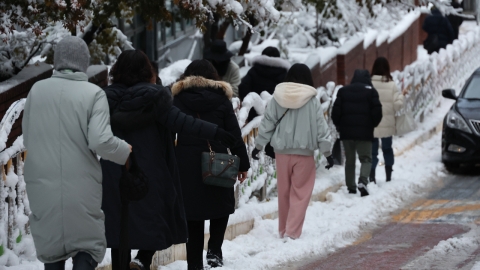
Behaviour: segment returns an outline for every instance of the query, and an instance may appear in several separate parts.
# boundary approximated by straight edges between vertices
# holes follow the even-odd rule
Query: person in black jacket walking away
[[[370,174],[372,157],[372,143],[374,136],[374,128],[381,122],[382,116],[382,106],[380,102],[378,92],[373,88],[370,76],[368,70],[355,70],[355,72],[350,85],[342,87],[338,92],[332,111],[332,119],[339,133],[345,149],[346,162],[345,167],[345,173],[346,183],[349,193],[355,194],[357,187],[363,197],[369,195],[367,187],[369,174]],[[358,185],[355,184],[355,164],[357,152],[361,163],[360,175]]]
[[[442,13],[434,6],[431,11],[431,15],[427,16],[423,24],[422,29],[429,34],[424,42],[424,47],[428,52],[430,54],[434,52],[438,52],[442,48],[446,48],[447,45],[452,43],[455,38],[454,35],[454,31],[448,19],[442,15]]]
[[[177,108],[172,105],[172,96],[169,89],[155,84],[156,77],[146,55],[138,50],[127,50],[122,53],[110,71],[110,76],[113,83],[105,89],[109,104],[113,134],[132,144],[138,165],[148,179],[149,192],[144,199],[129,203],[129,249],[139,249],[136,259],[130,263],[130,269],[149,269],[155,251],[165,249],[174,244],[185,243],[188,236],[187,227],[179,176],[179,170],[176,162],[174,144],[174,132],[207,139],[221,141],[229,146],[236,143],[234,137],[216,124],[209,123],[184,114]],[[112,266],[113,270],[124,269],[125,265],[120,265],[119,252],[121,205],[119,182],[122,172],[121,166],[102,159],[103,185],[103,203],[102,208],[105,214],[107,246],[112,248]]]
[[[242,101],[250,92],[254,92],[260,95],[263,91],[267,91],[272,96],[276,86],[284,81],[288,71],[291,65],[287,60],[280,58],[280,53],[276,47],[267,47],[262,51],[262,55],[255,57],[252,62],[252,67],[244,77],[239,87],[239,96]],[[275,152],[269,143],[265,148],[265,153],[272,158],[275,158]],[[258,115],[253,107],[249,113],[247,121],[251,121]]]
[[[179,133],[177,141],[176,156],[180,171],[181,183],[189,234],[189,240],[186,245],[188,269],[192,270],[203,269],[204,226],[205,220],[210,220],[210,239],[208,243],[207,260],[210,267],[219,267],[223,266],[222,245],[230,214],[234,213],[235,207],[234,188],[227,188],[203,184],[202,178],[202,161],[201,156],[202,152],[209,152],[209,142],[213,151],[219,153],[227,153],[227,148],[219,143],[195,138]],[[241,135],[241,131],[230,100],[233,94],[230,84],[222,81],[211,63],[206,60],[194,60],[186,69],[180,80],[172,86],[172,93],[174,97],[174,105],[187,114],[215,124],[224,129],[235,136],[238,144],[230,148],[232,154],[240,157],[240,163],[238,179],[242,183],[245,179],[250,166],[246,148]]]

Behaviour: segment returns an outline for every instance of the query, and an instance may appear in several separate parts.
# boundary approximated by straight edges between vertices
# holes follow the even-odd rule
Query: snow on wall
[[[165,86],[169,86],[173,84],[184,72],[186,68],[192,61],[187,59],[183,59],[173,63],[167,67],[160,70],[159,75],[160,79],[162,80],[162,84]]]
[[[339,55],[343,55],[347,54],[365,39],[363,34],[359,34],[349,39],[339,48],[337,52]]]
[[[18,73],[18,74],[11,78],[6,80],[7,81],[0,82],[0,93],[2,93],[30,79],[46,72],[52,69],[51,65],[39,62],[39,63],[34,64],[28,66]]]
[[[418,11],[413,11],[404,16],[403,18],[394,28],[390,30],[390,34],[388,38],[388,43],[390,43],[400,36],[405,33],[412,24],[420,17],[421,13]]]
[[[367,49],[375,40],[376,42],[377,37],[379,33],[379,31],[374,29],[368,29],[364,36],[364,49]]]

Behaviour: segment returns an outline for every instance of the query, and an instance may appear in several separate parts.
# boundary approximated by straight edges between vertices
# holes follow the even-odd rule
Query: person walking
[[[284,81],[288,70],[291,65],[287,60],[280,58],[280,53],[276,47],[267,47],[262,51],[262,55],[255,57],[252,61],[252,67],[244,77],[239,87],[239,96],[242,101],[251,91],[260,95],[263,91],[267,91],[269,94],[273,94],[276,86]],[[267,144],[265,148],[265,153],[270,157],[275,159],[275,153],[270,144]],[[247,121],[251,121],[258,115],[253,107],[249,113]]]
[[[102,193],[102,172],[97,156],[124,165],[131,151],[131,146],[113,135],[109,124],[110,118],[106,96],[101,88],[88,82],[88,77],[85,73],[89,64],[90,56],[87,45],[81,38],[69,36],[62,39],[57,45],[54,52],[54,72],[51,78],[40,81],[34,84],[27,98],[22,121],[24,144],[28,151],[28,157],[25,162],[25,182],[32,213],[29,218],[29,222],[36,249],[38,259],[45,264],[45,270],[57,270],[64,269],[66,259],[73,258],[73,270],[94,270],[98,263],[103,260],[106,248],[104,229],[104,215],[101,209]]]
[[[295,64],[289,69],[284,83],[277,85],[272,98],[268,104],[255,141],[256,146],[252,153],[252,158],[258,159],[258,154],[269,141],[276,154],[279,225],[279,234],[281,238],[287,237],[293,239],[298,239],[301,235],[307,209],[315,183],[316,167],[313,153],[317,149],[327,157],[328,169],[333,166],[333,158],[331,154],[331,144],[329,140],[330,133],[319,101],[316,97],[318,92],[313,86],[313,81],[310,69],[305,64]]]
[[[378,93],[373,86],[368,70],[355,70],[352,80],[350,85],[340,88],[333,106],[332,113],[332,119],[338,131],[345,150],[345,155],[346,159],[345,166],[345,176],[347,188],[351,194],[356,194],[357,187],[363,197],[369,194],[367,187],[368,179],[372,165],[372,143],[374,136],[374,128],[376,128],[382,119],[382,105],[380,102]],[[360,175],[357,186],[355,181],[356,154],[358,154],[361,164]]]
[[[454,35],[454,31],[448,19],[442,15],[442,14],[435,6],[431,10],[431,15],[427,16],[421,28],[428,34],[427,38],[424,42],[424,47],[427,51],[430,54],[434,52],[438,52],[442,48],[446,48],[447,45],[452,43],[455,38]]]
[[[155,84],[157,79],[147,56],[139,50],[127,50],[122,53],[110,71],[111,85],[105,88],[110,108],[113,133],[131,143],[134,148],[136,162],[148,180],[149,191],[145,198],[129,203],[129,248],[139,250],[135,259],[130,264],[131,269],[149,269],[155,251],[166,249],[172,245],[187,242],[188,234],[178,167],[176,162],[174,144],[174,133],[183,134],[208,139],[212,141],[220,141],[228,146],[235,144],[235,137],[217,125],[200,120],[184,114],[172,104],[172,96],[169,89]],[[120,237],[121,203],[119,183],[122,172],[122,167],[105,160],[101,160],[104,177],[103,186],[103,203],[102,208],[105,214],[107,246],[112,249],[112,268],[116,270],[125,267],[120,265],[119,248]]]
[[[377,90],[382,107],[382,119],[379,125],[374,130],[374,138],[372,142],[372,165],[370,175],[370,182],[376,183],[376,179],[375,175],[376,167],[379,161],[378,158],[379,140],[381,140],[381,145],[385,163],[386,181],[391,181],[392,168],[394,164],[394,154],[392,146],[392,137],[396,132],[395,114],[403,107],[404,100],[404,96],[397,88],[390,73],[389,61],[385,57],[380,57],[375,60],[372,70],[372,81],[373,87]]]
[[[188,270],[203,269],[204,226],[206,220],[210,220],[210,238],[208,242],[207,257],[207,262],[210,267],[223,267],[222,245],[230,214],[234,214],[235,208],[234,188],[227,188],[204,184],[202,180],[202,152],[210,152],[209,146],[215,153],[227,153],[227,147],[215,142],[203,140],[185,135],[179,133],[176,148],[177,163],[179,167],[181,183],[189,235],[189,240],[186,245]],[[230,148],[232,154],[240,157],[240,162],[238,180],[242,183],[245,179],[250,165],[246,148],[241,135],[241,131],[231,101],[233,94],[231,86],[227,83],[222,81],[211,63],[206,60],[194,60],[186,69],[180,80],[172,86],[172,93],[174,97],[174,103],[182,112],[217,125],[235,136],[238,144]]]
[[[233,53],[228,50],[225,41],[221,40],[216,40],[211,43],[210,49],[204,52],[204,58],[212,63],[222,80],[230,84],[232,88],[233,93],[233,97],[238,97],[238,87],[241,82],[240,69],[238,65],[230,59],[233,57]]]

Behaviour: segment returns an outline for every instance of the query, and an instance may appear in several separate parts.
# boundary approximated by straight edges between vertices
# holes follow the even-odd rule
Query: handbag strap
[[[272,131],[275,131],[278,125],[290,109],[287,109],[283,114],[276,122]]]
[[[211,155],[213,154],[213,156],[215,152],[213,151],[210,143],[208,139],[207,140],[206,138],[207,142]],[[197,113],[197,118],[201,120],[201,118],[198,112]],[[227,147],[227,149],[230,154],[230,151]]]

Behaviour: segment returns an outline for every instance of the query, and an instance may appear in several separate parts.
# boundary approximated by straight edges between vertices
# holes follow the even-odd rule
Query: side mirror
[[[456,100],[459,98],[456,95],[455,90],[451,89],[446,89],[442,91],[442,96],[445,98]]]

